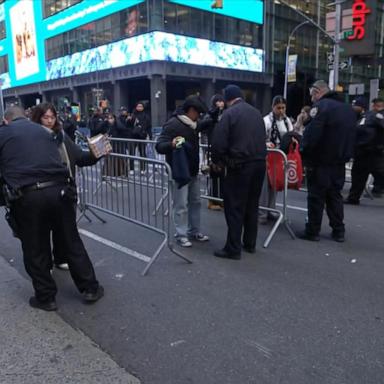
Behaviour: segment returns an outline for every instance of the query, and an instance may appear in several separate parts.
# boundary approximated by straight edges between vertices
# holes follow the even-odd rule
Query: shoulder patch
[[[376,116],[376,118],[380,119],[384,119],[384,117],[382,113],[377,113]]]
[[[313,107],[312,109],[311,107],[310,113],[309,113],[312,118],[313,118],[317,115],[318,111],[318,107]]]

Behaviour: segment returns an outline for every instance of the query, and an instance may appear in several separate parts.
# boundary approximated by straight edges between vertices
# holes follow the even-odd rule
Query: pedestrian
[[[8,125],[0,128],[0,170],[9,192],[7,198],[11,205],[12,210],[22,244],[24,265],[27,272],[31,278],[35,292],[34,296],[30,298],[29,303],[32,307],[48,311],[52,311],[57,309],[55,298],[57,291],[56,284],[51,274],[52,260],[50,242],[50,233],[53,228],[61,228],[64,251],[68,258],[69,269],[75,284],[82,295],[85,302],[90,303],[97,301],[103,296],[104,288],[97,281],[92,264],[77,230],[76,221],[76,214],[73,208],[76,198],[76,189],[73,185],[67,165],[63,163],[58,147],[58,136],[40,125],[27,120],[24,115],[24,110],[19,107],[11,107],[5,111],[4,117]]]
[[[302,136],[306,125],[310,118],[309,113],[311,109],[311,107],[307,105],[302,108],[300,113],[297,117],[296,121],[293,126],[295,132],[301,136]]]
[[[360,198],[366,186],[367,181],[370,173],[375,176],[375,185],[372,192],[375,197],[381,197],[384,190],[379,189],[380,181],[384,180],[384,104],[382,111],[366,111],[368,108],[368,103],[364,98],[360,97],[353,101],[353,108],[359,113],[359,117],[356,134],[355,151],[351,173],[352,179],[352,184],[348,196],[344,202],[348,204],[356,205],[360,204]]]
[[[282,96],[278,95],[272,99],[272,111],[265,116],[264,120],[266,132],[266,144],[268,148],[280,149],[283,141],[286,135],[293,132],[293,126],[291,120],[286,115],[286,100]],[[276,209],[276,198],[277,192],[273,186],[275,184],[273,180],[269,180],[267,173],[264,179],[264,181],[259,203],[263,207],[271,209]],[[277,217],[272,211],[260,210],[259,221],[262,224],[266,224],[269,220],[273,220]],[[297,145],[297,140],[292,136],[290,140]]]
[[[384,98],[380,97],[376,98],[375,97],[372,101],[372,105],[371,110],[375,112],[380,113],[383,109],[384,111]]]
[[[77,128],[77,124],[76,117],[72,112],[70,106],[65,113],[62,125],[63,129],[66,134],[66,135],[70,137],[72,141],[75,141],[75,133]]]
[[[60,154],[63,163],[66,164],[70,175],[70,176],[74,182],[76,173],[75,166],[87,166],[95,164],[98,160],[88,151],[84,151],[76,144],[72,140],[64,131],[62,126],[59,122],[56,109],[54,105],[50,103],[41,103],[32,109],[30,120],[35,123],[40,124],[47,129],[48,132],[53,132],[57,137],[57,141]],[[68,258],[64,251],[63,239],[60,228],[53,228],[52,233],[52,246],[53,263],[58,269],[67,270],[69,269],[68,262]],[[74,204],[74,208],[76,211],[76,204]]]
[[[302,149],[303,161],[306,168],[308,194],[307,198],[308,212],[308,219],[305,230],[299,237],[306,240],[319,241],[323,212],[325,206],[332,231],[332,238],[338,242],[343,242],[345,238],[344,211],[341,192],[345,179],[345,164],[352,158],[355,138],[356,124],[356,115],[351,106],[343,102],[342,98],[335,92],[330,90],[326,82],[322,80],[317,80],[310,89],[310,93],[313,104],[310,114],[311,119],[305,129],[302,141]]]
[[[144,102],[140,101],[136,103],[133,113],[127,117],[127,123],[130,128],[132,133],[131,135],[133,140],[141,140],[152,139],[152,132],[151,121],[149,116],[145,110],[145,106]],[[133,142],[131,146],[130,155],[135,156],[136,148],[138,149],[140,157],[146,157],[146,143]],[[132,159],[130,162],[130,173],[134,175],[134,162]],[[141,162],[141,174],[145,174],[145,162]]]
[[[106,129],[104,119],[103,109],[99,107],[98,107],[89,120],[88,125],[89,131],[90,129],[90,134],[91,136],[95,136],[99,134],[104,134],[106,133]]]
[[[179,167],[186,171],[185,182],[179,184],[175,181],[173,192],[173,214],[176,233],[175,235],[177,243],[183,247],[192,247],[191,240],[202,242],[208,241],[210,239],[200,231],[200,209],[201,205],[200,194],[200,185],[198,176],[199,170],[199,132],[200,130],[198,122],[199,116],[208,110],[199,97],[193,95],[186,98],[181,108],[176,115],[171,117],[164,125],[161,133],[157,140],[156,149],[158,153],[166,155],[166,161],[170,164],[174,178]],[[184,160],[187,164],[181,164]]]
[[[241,89],[235,85],[228,85],[224,90],[224,98],[227,106],[218,125],[213,134],[212,149],[214,162],[221,167],[225,167],[226,171],[224,182],[224,211],[228,229],[226,242],[224,248],[214,252],[214,256],[232,259],[240,259],[242,247],[246,252],[255,253],[258,224],[258,204],[265,173],[266,145],[266,134],[264,121],[259,111],[244,101]]]
[[[212,150],[212,139],[214,130],[218,128],[218,122],[220,121],[225,108],[225,103],[223,95],[219,94],[215,94],[211,99],[211,104],[210,109],[208,113],[208,118],[210,118],[214,121],[211,129],[207,130],[207,133],[202,135],[202,137],[206,137],[206,141],[208,147],[206,155],[208,164],[212,163],[212,158],[211,154]],[[210,178],[209,183],[209,195],[215,198],[219,199],[223,199],[223,173],[214,169],[216,168],[214,166],[209,169]],[[223,205],[220,201],[212,199],[208,199],[208,209],[215,210],[222,210]]]

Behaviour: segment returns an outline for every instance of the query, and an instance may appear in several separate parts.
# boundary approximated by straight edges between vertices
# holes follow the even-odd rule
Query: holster
[[[8,224],[12,231],[14,237],[16,238],[20,238],[19,232],[19,228],[15,218],[12,214],[10,209],[6,209],[6,211],[5,218]]]

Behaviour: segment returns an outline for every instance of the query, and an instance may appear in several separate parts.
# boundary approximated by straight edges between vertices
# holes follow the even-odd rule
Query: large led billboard
[[[263,50],[167,33],[158,31],[148,33],[73,54],[46,62],[44,44],[46,39],[72,29],[143,2],[145,0],[85,0],[50,17],[43,19],[43,1],[27,0],[7,0],[4,4],[0,4],[0,16],[4,15],[6,27],[6,38],[0,41],[0,56],[7,54],[10,71],[0,75],[4,89],[12,87],[118,67],[153,60],[167,61],[259,72],[263,71]],[[251,5],[247,11],[257,10],[252,17],[262,14],[263,4],[257,0],[247,0]],[[225,5],[230,4],[230,0],[225,0]],[[185,6],[192,1],[183,1]],[[205,0],[199,0],[201,7]],[[235,14],[242,19],[242,13]]]
[[[222,0],[221,2],[210,0],[167,0],[170,2],[215,13],[235,18],[246,20],[254,23],[263,24],[263,18],[264,14],[263,5],[263,1],[259,0]]]
[[[154,60],[201,65],[259,72],[263,72],[263,50],[196,38],[157,31],[136,36],[88,50],[52,60],[47,63],[47,71],[46,80],[50,80],[129,65]]]
[[[9,68],[9,79],[12,87],[24,85],[45,80],[46,76],[46,69],[44,43],[46,39],[122,10],[141,3],[146,0],[85,0],[43,20],[43,0],[8,0],[0,6],[0,17],[5,17],[6,31],[6,38],[0,41],[0,56],[8,54]]]

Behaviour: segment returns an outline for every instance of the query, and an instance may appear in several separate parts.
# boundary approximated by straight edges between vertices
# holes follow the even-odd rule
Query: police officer
[[[365,188],[369,174],[374,175],[376,184],[374,192],[376,196],[380,196],[382,192],[378,187],[384,179],[384,108],[380,111],[371,111],[361,120],[357,127],[357,133],[354,160],[352,170],[352,185],[345,203],[356,205],[360,204],[360,198]]]
[[[67,168],[62,162],[54,136],[40,125],[30,122],[25,118],[23,109],[19,107],[10,107],[5,113],[4,117],[8,125],[0,128],[0,171],[5,181],[9,193],[7,197],[10,202],[22,245],[25,269],[31,278],[35,293],[29,302],[32,307],[48,311],[52,311],[57,309],[55,298],[57,288],[50,272],[51,263],[50,232],[53,227],[61,227],[62,231],[64,251],[68,256],[68,262],[71,275],[78,289],[82,293],[84,301],[90,303],[97,301],[103,296],[104,290],[96,279],[93,267],[77,230],[76,223],[76,215],[73,205],[76,195],[73,191]]]
[[[307,203],[308,207],[308,220],[305,231],[299,238],[318,242],[324,207],[325,206],[332,232],[332,238],[338,242],[343,242],[345,233],[343,202],[341,192],[345,179],[345,164],[352,157],[356,126],[356,115],[351,106],[344,103],[336,92],[331,91],[325,81],[317,80],[310,89],[311,100],[314,104],[310,112],[311,119],[305,128],[302,143],[302,149],[303,159],[306,170],[308,189]]]
[[[226,167],[226,174],[224,180],[224,209],[228,230],[226,243],[223,249],[215,251],[214,255],[221,258],[240,259],[242,247],[247,252],[254,254],[255,250],[258,224],[258,205],[265,172],[266,144],[266,135],[264,121],[259,111],[244,101],[242,93],[239,87],[235,85],[228,85],[224,90],[224,98],[228,107],[223,113],[217,128],[213,131],[212,146],[212,157],[214,162]]]

